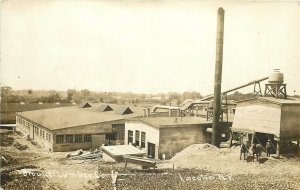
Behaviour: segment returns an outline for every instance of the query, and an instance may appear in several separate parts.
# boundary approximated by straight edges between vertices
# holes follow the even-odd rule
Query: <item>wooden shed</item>
[[[233,131],[248,132],[255,132],[275,135],[277,137],[286,139],[297,140],[300,138],[300,99],[290,97],[286,99],[279,99],[271,97],[258,97],[260,98],[242,101],[238,102],[234,118],[232,129]]]

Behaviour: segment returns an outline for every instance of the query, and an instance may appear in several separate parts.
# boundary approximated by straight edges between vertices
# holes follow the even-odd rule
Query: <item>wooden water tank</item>
[[[269,79],[268,82],[272,84],[282,84],[284,81],[283,73],[280,72],[280,69],[274,69],[273,72],[269,75]]]

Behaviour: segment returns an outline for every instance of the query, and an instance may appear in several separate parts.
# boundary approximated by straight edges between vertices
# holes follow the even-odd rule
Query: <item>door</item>
[[[151,158],[155,158],[155,144],[148,142],[148,157]]]

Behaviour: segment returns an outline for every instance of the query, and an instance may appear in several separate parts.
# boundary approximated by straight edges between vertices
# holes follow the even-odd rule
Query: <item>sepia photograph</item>
[[[0,0],[0,84],[1,88],[0,143],[0,190],[190,190],[194,189],[221,190],[225,189],[236,190],[300,190],[300,1],[268,0],[263,1],[243,0],[111,0]]]

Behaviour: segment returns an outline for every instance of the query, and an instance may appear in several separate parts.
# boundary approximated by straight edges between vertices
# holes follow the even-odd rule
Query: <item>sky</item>
[[[300,94],[300,3],[291,1],[287,2],[225,1],[88,1],[57,1],[53,0],[35,1],[10,1],[1,1],[1,30],[0,34],[1,44],[1,86],[7,85],[15,89],[46,89],[65,90],[73,88],[78,90],[85,89],[96,91],[109,91],[147,93],[196,91],[204,95],[213,93],[216,45],[217,8],[223,7],[225,11],[224,45],[223,56],[222,91],[268,76],[275,69],[280,69],[284,74],[284,78],[289,95]],[[247,92],[253,92],[251,87]]]

